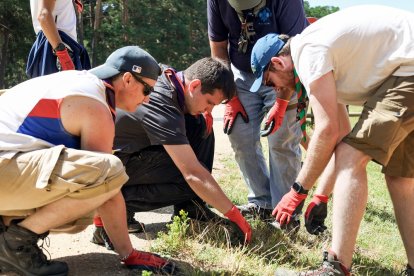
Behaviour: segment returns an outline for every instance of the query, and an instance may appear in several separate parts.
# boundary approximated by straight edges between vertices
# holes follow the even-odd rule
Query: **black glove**
[[[324,232],[327,228],[324,223],[327,216],[327,208],[328,196],[315,194],[312,200],[309,204],[305,213],[305,226],[307,230],[310,234],[317,235]]]

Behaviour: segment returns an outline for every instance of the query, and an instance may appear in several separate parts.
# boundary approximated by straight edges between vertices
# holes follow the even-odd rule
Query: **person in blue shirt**
[[[299,123],[296,119],[297,96],[295,94],[290,97],[277,97],[273,88],[262,85],[257,89],[257,93],[251,93],[249,90],[255,80],[255,75],[251,72],[250,61],[251,51],[256,41],[267,34],[274,32],[296,35],[309,25],[305,14],[302,0],[249,0],[243,1],[231,0],[227,1],[213,0],[207,0],[208,20],[208,32],[210,43],[211,55],[228,61],[234,74],[238,95],[226,104],[224,116],[224,132],[228,134],[238,164],[249,190],[248,203],[239,207],[244,215],[248,214],[253,215],[265,220],[270,218],[272,209],[289,189],[291,184],[295,179],[299,171],[301,162],[301,153],[300,144],[302,136]],[[261,136],[267,137],[269,146],[269,164],[265,161],[260,140]],[[264,130],[260,130],[262,122],[267,112],[266,125]]]

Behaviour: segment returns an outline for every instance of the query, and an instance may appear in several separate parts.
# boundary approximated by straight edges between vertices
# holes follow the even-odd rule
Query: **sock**
[[[101,217],[99,216],[95,216],[93,220],[94,225],[98,227],[103,227],[103,223]]]

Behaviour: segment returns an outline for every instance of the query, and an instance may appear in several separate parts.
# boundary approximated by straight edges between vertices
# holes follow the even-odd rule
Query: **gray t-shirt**
[[[158,79],[153,92],[151,93],[149,103],[145,103],[138,107],[136,111],[131,113],[117,109],[114,146],[114,150],[119,150],[125,153],[131,153],[139,151],[149,146],[156,145],[172,145],[189,144],[186,134],[184,111],[184,107],[179,104],[178,92],[171,83],[164,71]],[[181,72],[177,75],[181,76]]]

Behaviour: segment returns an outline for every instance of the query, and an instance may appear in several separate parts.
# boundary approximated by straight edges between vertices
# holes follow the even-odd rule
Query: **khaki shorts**
[[[89,199],[116,189],[119,189],[128,179],[121,161],[113,155],[65,148],[61,147],[57,147],[16,154],[12,159],[0,158],[0,215],[9,216],[27,216],[36,211],[36,209],[56,201],[64,197],[68,197],[76,199]],[[36,188],[36,184],[43,175],[48,175],[44,188]],[[89,221],[91,221],[92,215],[84,216]],[[85,220],[79,219],[80,224],[85,224]],[[53,155],[57,152],[57,158],[53,159]]]
[[[361,115],[357,123],[351,132],[344,138],[344,142],[370,156],[375,161],[383,166],[383,173],[390,176],[394,176],[414,178],[414,76],[408,77],[399,77],[391,76],[377,89],[375,93],[365,104]]]

